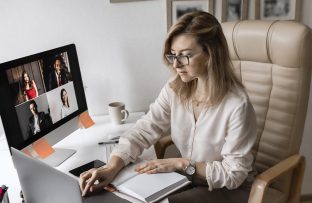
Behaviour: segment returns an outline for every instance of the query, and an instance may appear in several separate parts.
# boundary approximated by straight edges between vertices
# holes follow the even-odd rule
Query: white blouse
[[[251,150],[256,140],[256,119],[254,110],[247,95],[243,90],[237,89],[228,93],[220,104],[208,108],[201,112],[196,123],[191,104],[187,108],[181,103],[179,98],[172,90],[167,82],[155,102],[151,104],[149,112],[137,122],[134,128],[127,132],[125,136],[121,137],[119,143],[110,155],[118,156],[127,164],[134,161],[142,152],[144,148],[148,148],[155,143],[171,126],[171,137],[183,157],[199,162],[206,162],[206,178],[209,189],[225,187],[229,189],[234,189],[240,186],[247,177],[252,168],[253,158]]]
[[[66,117],[72,113],[72,111],[71,107],[68,107],[64,105],[62,105],[61,110],[61,118],[62,118]]]

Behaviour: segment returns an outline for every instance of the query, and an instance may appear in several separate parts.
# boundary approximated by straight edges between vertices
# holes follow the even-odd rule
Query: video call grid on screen
[[[1,65],[1,69],[5,68],[5,73],[1,72],[1,80],[4,76],[8,84],[0,84],[0,93],[9,93],[10,98],[5,101],[11,100],[7,106],[10,110],[6,109],[2,116],[13,122],[4,126],[6,129],[7,138],[10,145],[20,149],[28,145],[87,109],[86,103],[75,46],[74,44],[44,52],[12,61],[13,66],[9,67],[10,62]],[[10,130],[13,126],[20,129]],[[5,112],[10,114],[5,116]],[[3,88],[8,89],[10,90],[3,90]]]
[[[31,101],[36,102],[38,112],[44,112],[43,120],[51,120],[46,122],[47,124],[42,126],[45,128],[50,124],[55,123],[78,109],[77,102],[69,66],[67,52],[64,52],[53,57],[58,58],[62,61],[62,69],[63,69],[67,79],[63,84],[52,86],[52,74],[55,75],[54,66],[55,62],[53,59],[50,64],[45,60],[40,60],[9,69],[6,71],[11,91],[12,98],[15,104],[15,107],[22,133],[25,140],[29,137],[34,135],[37,133],[29,131],[29,126],[33,117],[30,108]],[[67,94],[69,106],[66,115],[62,114],[62,109],[65,108],[62,101],[61,91]],[[25,80],[25,76],[31,85],[30,92],[33,88],[36,95],[29,96],[28,97],[24,86]],[[19,84],[16,90],[15,83]]]

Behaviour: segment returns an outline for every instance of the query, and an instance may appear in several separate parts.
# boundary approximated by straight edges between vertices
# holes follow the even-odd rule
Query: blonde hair
[[[173,39],[181,34],[185,34],[193,36],[198,44],[202,47],[203,51],[206,52],[209,57],[207,68],[207,76],[206,87],[208,91],[206,100],[204,101],[205,105],[210,106],[220,103],[229,90],[235,86],[243,88],[242,83],[237,78],[233,70],[233,66],[230,59],[227,42],[224,35],[220,24],[214,16],[206,12],[194,12],[183,15],[171,28],[164,43],[163,58],[164,62],[170,69],[176,73],[175,69],[166,59],[165,54],[170,54]],[[183,104],[186,104],[191,101],[191,98],[195,92],[197,85],[197,80],[193,80],[189,82],[183,82],[177,74],[175,79],[170,82],[170,86],[173,90],[180,98]]]

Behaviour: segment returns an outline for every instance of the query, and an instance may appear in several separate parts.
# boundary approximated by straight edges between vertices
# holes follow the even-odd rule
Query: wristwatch
[[[195,173],[196,172],[195,161],[190,160],[189,163],[184,170],[185,173],[189,176],[193,176]]]

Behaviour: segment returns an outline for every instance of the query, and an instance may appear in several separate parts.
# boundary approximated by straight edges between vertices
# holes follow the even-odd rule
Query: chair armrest
[[[164,158],[165,152],[167,147],[173,144],[173,142],[170,136],[171,135],[166,135],[160,139],[154,146],[156,155],[158,159],[160,159]]]
[[[300,198],[300,194],[303,178],[305,167],[305,158],[299,154],[295,154],[280,162],[262,173],[258,175],[253,183],[250,194],[248,203],[262,203],[264,199],[264,195],[266,190],[273,181],[290,171],[295,169],[293,179],[290,191],[290,194],[288,202],[299,202]]]
[[[312,200],[312,194],[303,194],[302,196],[301,194],[300,201],[300,202],[309,201],[311,202]]]

